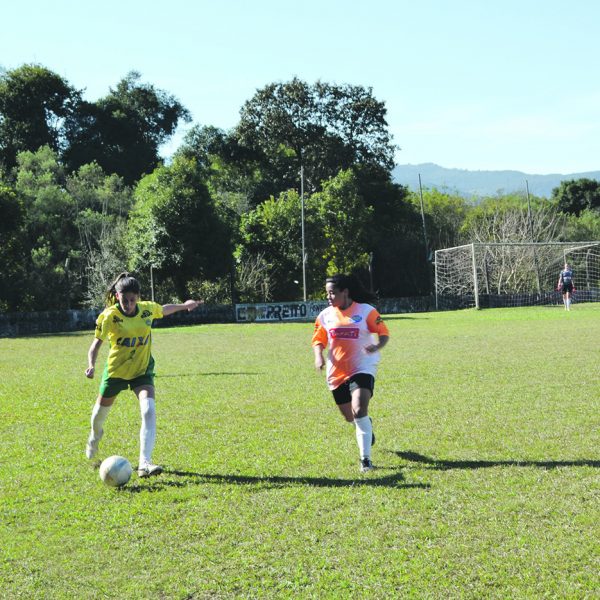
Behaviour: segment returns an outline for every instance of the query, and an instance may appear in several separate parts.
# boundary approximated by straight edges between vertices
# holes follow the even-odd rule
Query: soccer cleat
[[[373,429],[372,431],[372,435],[371,446],[373,446],[374,445],[376,440],[375,435]],[[371,426],[372,424],[372,419],[370,416],[369,418],[371,422]]]
[[[148,477],[160,474],[163,470],[161,466],[148,463],[143,464],[138,466],[138,476],[142,478]]]
[[[363,474],[364,473],[368,472],[374,469],[374,466],[370,459],[371,458],[365,457],[360,460],[360,470]]]
[[[96,439],[92,432],[89,437],[86,446],[85,454],[88,459],[92,459],[97,454],[98,450],[99,442],[103,434],[100,434]]]

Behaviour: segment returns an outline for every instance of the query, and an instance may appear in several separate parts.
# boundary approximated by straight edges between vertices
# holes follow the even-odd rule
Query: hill
[[[448,169],[432,163],[397,165],[392,172],[393,180],[405,186],[414,191],[418,190],[419,184],[418,177],[420,173],[423,188],[435,188],[465,197],[478,197],[493,196],[499,193],[525,192],[528,181],[530,193],[535,196],[549,198],[554,188],[559,186],[561,181],[584,178],[600,180],[600,171],[568,174],[557,174],[539,175],[510,170],[480,170],[476,171],[461,169]]]

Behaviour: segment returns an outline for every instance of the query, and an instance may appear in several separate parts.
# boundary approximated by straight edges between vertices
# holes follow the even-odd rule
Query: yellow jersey
[[[108,339],[110,346],[106,368],[108,377],[130,380],[143,375],[147,369],[151,359],[151,329],[153,320],[163,318],[163,310],[161,305],[150,301],[141,301],[137,303],[135,315],[129,316],[124,314],[118,304],[106,308],[98,317],[96,322],[95,337],[103,341]]]

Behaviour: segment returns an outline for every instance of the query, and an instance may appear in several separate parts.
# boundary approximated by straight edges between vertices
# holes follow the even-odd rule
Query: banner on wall
[[[236,322],[270,322],[293,321],[314,321],[320,312],[329,305],[326,301],[311,301],[309,302],[293,302],[271,303],[241,304],[235,304]]]

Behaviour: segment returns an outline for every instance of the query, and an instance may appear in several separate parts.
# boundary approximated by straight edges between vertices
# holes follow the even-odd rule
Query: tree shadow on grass
[[[485,460],[445,460],[432,458],[412,451],[394,451],[393,453],[405,460],[423,465],[428,469],[439,470],[468,469],[477,469],[508,466],[523,467],[537,467],[545,469],[552,469],[564,467],[589,467],[600,468],[600,460],[529,461],[527,460],[499,460],[495,461]]]
[[[216,484],[256,486],[271,488],[277,488],[293,486],[323,487],[327,488],[350,487],[384,487],[394,489],[429,489],[430,485],[421,483],[406,483],[402,473],[398,471],[389,475],[377,476],[376,471],[353,479],[344,479],[321,477],[253,476],[226,474],[213,474],[176,470],[165,469],[162,475],[134,486],[127,486],[122,490],[132,493],[155,491],[170,487],[186,487],[191,485]]]

